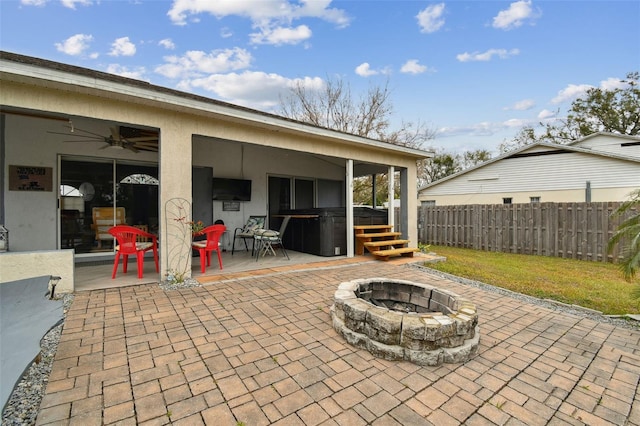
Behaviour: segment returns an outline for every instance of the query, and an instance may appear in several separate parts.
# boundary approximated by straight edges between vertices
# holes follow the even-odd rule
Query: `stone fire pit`
[[[331,314],[334,329],[342,335],[351,345],[368,350],[375,356],[389,360],[406,360],[421,365],[435,366],[443,363],[458,363],[465,362],[476,353],[479,340],[478,318],[475,304],[451,292],[421,283],[384,278],[356,279],[341,283],[335,293]]]

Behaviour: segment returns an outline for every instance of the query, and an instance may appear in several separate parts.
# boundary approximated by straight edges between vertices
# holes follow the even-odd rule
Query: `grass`
[[[608,315],[616,315],[640,312],[640,299],[634,297],[633,292],[640,284],[638,278],[631,282],[625,281],[618,266],[614,264],[548,257],[492,252],[441,246],[430,246],[430,251],[447,258],[446,262],[430,263],[425,266],[457,276],[470,279],[535,297],[573,304],[603,312]]]

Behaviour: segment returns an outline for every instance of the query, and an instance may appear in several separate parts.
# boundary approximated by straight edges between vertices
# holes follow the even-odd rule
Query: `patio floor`
[[[361,257],[292,267],[226,275],[222,278],[201,279],[205,286],[164,292],[156,283],[77,292],[67,317],[37,423],[61,425],[141,424],[228,425],[508,425],[585,424],[640,425],[640,332],[558,312],[502,295],[442,278],[406,265],[406,260],[378,262]],[[429,283],[467,297],[478,305],[481,338],[477,355],[468,362],[431,367],[382,360],[350,345],[332,329],[329,309],[339,282],[365,277],[386,277]]]

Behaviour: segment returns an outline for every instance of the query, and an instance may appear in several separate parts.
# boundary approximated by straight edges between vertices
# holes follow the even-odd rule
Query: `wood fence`
[[[617,247],[610,253],[606,252],[608,241],[624,218],[611,214],[620,206],[621,202],[595,202],[593,203],[541,203],[500,205],[462,205],[419,207],[418,220],[419,224],[419,242],[426,244],[460,247],[482,250],[557,257],[606,262],[620,257],[620,251]]]

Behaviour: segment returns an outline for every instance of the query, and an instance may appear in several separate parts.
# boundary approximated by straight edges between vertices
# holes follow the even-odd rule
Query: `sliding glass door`
[[[77,254],[97,253],[113,251],[113,240],[107,231],[112,226],[118,224],[127,224],[140,227],[156,234],[159,222],[158,205],[158,169],[156,165],[115,160],[72,158],[63,157],[61,161],[59,210],[60,208],[60,248],[74,248]]]

